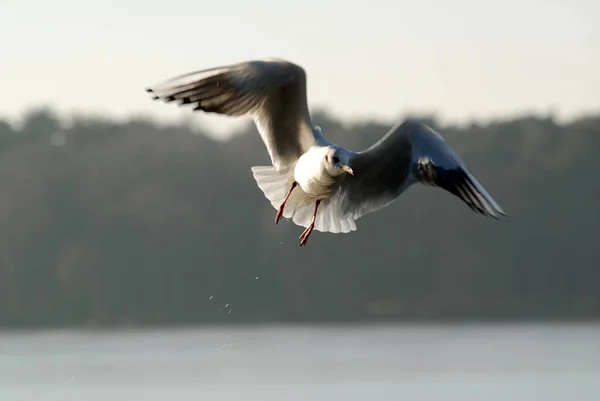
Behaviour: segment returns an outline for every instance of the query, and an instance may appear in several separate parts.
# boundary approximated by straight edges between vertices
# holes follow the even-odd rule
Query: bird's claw
[[[314,228],[314,223],[311,223],[303,232],[300,236],[299,239],[301,239],[300,246],[305,246],[308,239]]]
[[[280,221],[283,216],[283,204],[279,209],[277,215],[276,213],[275,224],[277,225],[279,221]]]
[[[284,209],[287,202],[293,190],[297,185],[298,184],[294,181],[291,186],[284,200],[280,206],[278,210],[278,212],[275,219],[275,223],[276,225],[280,221],[283,216]]]

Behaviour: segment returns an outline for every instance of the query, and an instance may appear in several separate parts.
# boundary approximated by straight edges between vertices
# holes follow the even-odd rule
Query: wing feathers
[[[497,218],[497,214],[505,215],[505,213],[483,186],[469,170],[465,164],[444,140],[441,135],[425,125],[411,121],[406,123],[406,132],[410,139],[415,165],[416,178],[423,184],[440,187],[461,199],[474,211],[488,217]]]
[[[486,216],[497,218],[497,214],[506,215],[503,210],[445,141],[440,134],[423,124],[412,120],[407,120],[389,131],[380,141],[365,151],[358,153],[353,157],[352,165],[356,176],[347,177],[340,192],[340,199],[344,212],[350,213],[356,218],[387,206],[395,200],[402,192],[415,183],[438,187],[451,193],[464,201],[471,210]]]
[[[462,200],[474,211],[486,216],[497,218],[496,212],[503,214],[505,213],[500,209],[496,209],[492,206],[492,202],[479,192],[474,184],[474,178],[466,173],[460,166],[455,169],[447,170],[434,165],[432,161],[428,159],[425,161],[418,161],[417,171],[420,173],[421,182],[427,185],[439,187],[453,194]],[[435,170],[435,175],[422,173],[425,168]]]
[[[166,103],[176,102],[180,105],[191,105],[193,111],[201,111],[231,116],[247,116],[253,118],[268,151],[273,165],[278,169],[284,170],[292,166],[296,161],[314,143],[315,138],[308,110],[306,91],[306,78],[304,70],[300,67],[284,60],[268,59],[240,63],[181,75],[146,89],[152,95],[154,100],[161,100]]]

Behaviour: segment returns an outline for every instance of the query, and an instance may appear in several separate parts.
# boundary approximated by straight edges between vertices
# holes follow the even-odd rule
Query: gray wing
[[[158,84],[147,89],[154,99],[169,102],[175,101],[182,105],[192,105],[194,111],[198,110],[230,116],[241,116],[246,115],[253,118],[271,159],[273,166],[279,169],[291,166],[313,143],[315,139],[307,103],[306,86],[306,75],[302,68],[285,60],[267,59],[240,63],[198,71],[179,76]]]
[[[471,209],[486,216],[497,218],[497,214],[507,215],[456,154],[439,134],[429,127],[416,121],[408,120],[392,129],[377,143],[370,148],[354,155],[351,165],[355,175],[346,177],[340,191],[338,201],[343,213],[350,213],[356,218],[386,206],[393,201],[405,190],[415,182],[444,189],[463,200]]]

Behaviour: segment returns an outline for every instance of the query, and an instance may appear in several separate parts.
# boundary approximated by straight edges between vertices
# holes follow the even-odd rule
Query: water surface
[[[242,400],[247,401],[388,400],[567,401],[600,401],[600,325],[495,325],[405,325],[383,326],[269,326],[250,328],[205,328],[101,331],[73,330],[26,332],[7,332],[0,335],[0,401],[135,401]]]

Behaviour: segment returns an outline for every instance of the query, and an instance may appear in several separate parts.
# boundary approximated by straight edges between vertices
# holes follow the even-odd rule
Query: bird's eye
[[[334,156],[332,159],[332,162],[336,164],[339,163],[339,158]]]

